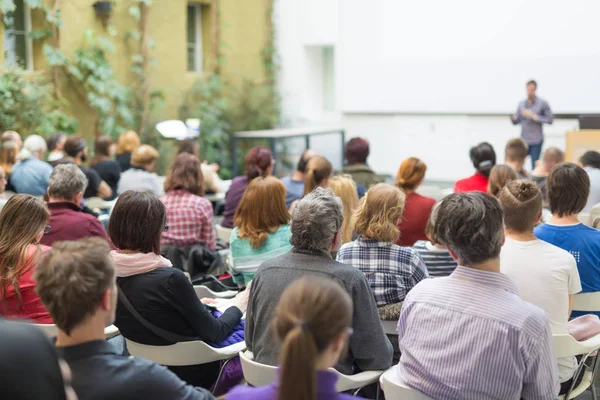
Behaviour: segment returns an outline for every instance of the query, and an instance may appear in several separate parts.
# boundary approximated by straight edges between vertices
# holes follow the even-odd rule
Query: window
[[[30,13],[23,0],[15,0],[14,3],[16,7],[14,11],[7,14],[5,23],[4,38],[5,60],[6,66],[11,67],[19,66],[28,69],[32,69],[32,45],[31,40],[28,36],[31,29]]]
[[[199,4],[189,4],[187,8],[187,45],[188,67],[188,71],[195,72],[202,72],[203,68],[202,45],[202,6]]]

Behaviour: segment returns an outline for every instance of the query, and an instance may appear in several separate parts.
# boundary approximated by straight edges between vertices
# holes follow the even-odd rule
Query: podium
[[[595,150],[600,152],[600,129],[587,129],[585,130],[569,131],[566,135],[566,148],[565,157],[566,161],[574,162],[578,162],[581,156],[588,150]]]

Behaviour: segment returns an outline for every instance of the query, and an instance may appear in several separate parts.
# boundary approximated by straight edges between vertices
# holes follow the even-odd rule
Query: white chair
[[[386,335],[397,335],[397,327],[398,321],[387,321],[381,320],[381,324]]]
[[[58,333],[58,327],[54,324],[32,324],[44,332],[48,338],[52,339],[56,337]],[[118,329],[115,325],[111,325],[106,327],[104,331],[105,337],[106,340],[116,336],[120,333]]]
[[[591,292],[589,293],[580,293],[574,295],[573,304],[573,310],[576,311],[595,312],[600,311],[600,292]]]
[[[580,395],[588,389],[592,392],[592,399],[597,400],[594,383],[594,379],[596,375],[599,364],[597,358],[592,361],[591,365],[586,362],[591,354],[600,349],[600,334],[585,341],[579,342],[574,339],[570,334],[563,334],[561,335],[553,335],[553,341],[557,358],[565,358],[575,356],[583,356],[578,362],[578,366],[574,375],[584,374],[581,383],[575,387],[572,386],[564,395],[557,397],[561,400],[572,399]]]
[[[199,299],[205,298],[209,298],[213,299],[220,298],[227,299],[232,298],[236,296],[238,292],[232,290],[220,292],[215,292],[203,285],[194,285],[194,289]]]
[[[217,225],[215,226],[216,236],[219,240],[220,239],[229,244],[230,242],[230,237],[232,230],[233,229],[222,227],[221,225]]]
[[[247,383],[253,386],[262,386],[267,385],[275,381],[277,377],[277,367],[265,365],[254,361],[252,353],[248,352],[239,352],[244,377]],[[360,389],[373,383],[377,382],[383,371],[367,371],[352,375],[345,375],[330,367],[330,371],[337,373],[338,377],[336,388],[337,392],[345,392],[353,389],[355,396]]]
[[[402,382],[398,373],[397,366],[393,366],[381,375],[380,380],[379,380],[381,388],[385,394],[386,400],[433,400],[416,390],[409,387]]]

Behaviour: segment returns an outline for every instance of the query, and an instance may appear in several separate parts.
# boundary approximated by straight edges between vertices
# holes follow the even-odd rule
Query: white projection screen
[[[342,111],[352,113],[439,113],[462,114],[497,114],[514,112],[518,101],[524,98],[526,80],[535,79],[539,84],[538,95],[548,99],[555,113],[600,113],[600,0],[506,0],[500,1],[474,0],[340,0],[339,72],[342,89],[341,104]]]

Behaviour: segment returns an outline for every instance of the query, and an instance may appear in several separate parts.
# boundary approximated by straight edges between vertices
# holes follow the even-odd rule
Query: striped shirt
[[[337,255],[337,261],[357,267],[366,277],[372,290],[376,303],[380,306],[402,302],[407,294],[418,282],[429,277],[426,266],[417,252],[408,247],[401,247],[394,243],[384,242],[372,239],[367,239],[359,236],[355,241],[343,245]]]
[[[447,249],[441,248],[437,248],[429,241],[417,241],[413,247],[420,255],[427,267],[430,277],[438,277],[449,276],[454,271],[457,266],[457,262],[452,257]]]
[[[448,400],[459,399],[545,400],[554,399],[559,391],[556,360],[549,325],[543,311],[537,307],[520,299],[516,285],[502,273],[482,271],[459,266],[449,277],[425,280],[419,283],[406,297],[398,324],[399,346],[401,353],[399,372],[404,382],[431,398]]]

